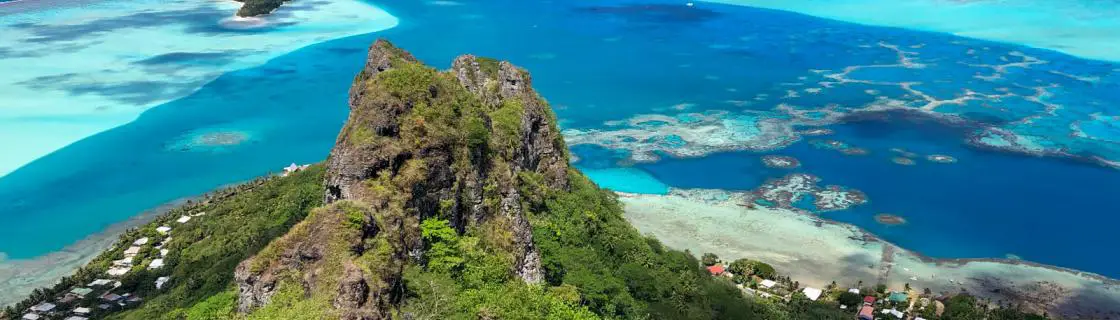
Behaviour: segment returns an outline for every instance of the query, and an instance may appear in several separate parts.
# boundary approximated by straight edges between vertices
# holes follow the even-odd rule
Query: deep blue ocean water
[[[881,41],[906,46],[922,45],[922,57],[939,63],[933,76],[912,70],[863,69],[858,76],[882,79],[921,77],[930,95],[950,97],[963,86],[987,93],[1002,85],[1027,95],[1032,90],[975,80],[977,71],[958,61],[965,47],[988,47],[998,52],[1023,51],[1071,74],[1089,74],[1104,80],[1089,84],[1054,75],[1046,81],[1067,81],[1062,89],[1077,93],[1054,98],[1064,103],[1094,105],[1120,99],[1112,64],[1078,59],[1052,52],[906,30],[869,27],[768,10],[707,4],[688,9],[679,2],[657,1],[605,1],[592,4],[544,1],[501,1],[439,7],[425,2],[375,3],[401,19],[400,26],[386,31],[312,45],[254,68],[226,74],[189,97],[154,108],[133,123],[88,138],[0,178],[0,240],[0,250],[15,258],[29,258],[62,248],[113,223],[165,202],[276,171],[291,162],[307,163],[325,158],[347,113],[346,92],[365,55],[365,49],[376,37],[386,37],[431,65],[446,68],[457,54],[469,53],[509,60],[531,70],[535,86],[555,107],[564,128],[600,128],[604,122],[646,113],[674,113],[673,105],[692,104],[692,110],[770,110],[791,84],[812,73],[808,70],[897,62],[897,53],[874,46]],[[935,257],[1001,257],[1011,253],[1030,260],[1091,271],[1118,278],[1120,257],[1106,254],[1120,238],[1115,232],[1120,206],[1109,193],[1120,188],[1120,172],[1081,162],[980,150],[962,143],[969,128],[953,128],[933,122],[892,117],[887,121],[856,121],[831,126],[837,133],[831,137],[872,151],[861,158],[813,148],[803,141],[772,153],[795,156],[804,163],[800,171],[822,176],[824,184],[838,184],[866,191],[871,203],[854,209],[823,214],[826,218],[853,223],[906,248]],[[667,186],[746,190],[787,171],[763,167],[757,158],[764,153],[718,153],[695,159],[665,159],[653,164],[621,165],[625,152],[578,145],[579,166],[610,187],[631,192],[662,193]],[[803,106],[832,103],[856,107],[876,98],[863,92],[871,87],[857,84],[788,101]],[[936,164],[920,159],[910,168],[891,163],[890,147],[921,153],[945,153],[960,159],[956,164]],[[247,139],[237,146],[213,147],[190,145],[195,134],[232,131]],[[871,217],[880,211],[904,216],[909,224],[889,227],[877,224]],[[1007,113],[984,114],[985,106],[965,106],[960,113],[996,122]],[[1085,129],[1105,137],[1120,137],[1106,121]],[[746,106],[726,102],[752,99],[764,92],[772,98]],[[996,55],[970,58],[966,63],[1002,63]],[[1038,125],[1041,131],[1065,130],[1069,122]],[[901,90],[877,87],[884,96],[904,95]],[[1085,144],[1108,156],[1114,149]],[[1015,68],[1005,78],[1028,77]],[[661,181],[641,178],[645,172]]]

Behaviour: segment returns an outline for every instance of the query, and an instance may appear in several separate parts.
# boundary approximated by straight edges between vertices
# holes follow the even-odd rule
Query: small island
[[[934,155],[929,155],[925,158],[929,161],[937,163],[949,164],[957,162],[957,159],[951,156],[946,155],[932,154]]]
[[[243,6],[237,11],[236,15],[239,17],[253,17],[268,14],[274,11],[286,2],[285,0],[235,0],[243,3]]]
[[[799,160],[793,157],[788,156],[770,155],[765,155],[761,159],[765,166],[769,168],[786,169],[792,169],[797,168],[801,165]]]
[[[838,151],[845,155],[852,156],[863,156],[870,153],[867,149],[857,147],[841,141],[833,140],[810,140],[809,144],[816,148],[832,150]]]
[[[889,150],[896,153],[897,153],[902,157],[911,158],[919,157],[916,153],[908,151],[904,149],[900,148],[893,148]]]
[[[895,157],[890,160],[895,164],[907,166],[911,166],[916,164],[914,160],[906,157]]]
[[[905,224],[906,220],[899,216],[885,213],[881,213],[874,216],[875,220],[879,223],[885,225],[898,225]]]

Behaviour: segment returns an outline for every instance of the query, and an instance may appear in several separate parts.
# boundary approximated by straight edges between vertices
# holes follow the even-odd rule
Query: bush
[[[711,266],[716,264],[719,263],[719,259],[717,255],[713,253],[704,253],[702,256],[702,262],[704,266]]]

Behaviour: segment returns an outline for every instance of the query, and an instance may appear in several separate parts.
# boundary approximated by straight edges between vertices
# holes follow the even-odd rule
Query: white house
[[[88,318],[80,316],[71,316],[64,319],[65,320],[88,320]]]
[[[899,319],[902,319],[904,315],[903,313],[895,309],[885,309],[880,313],[885,314],[889,314]]]
[[[130,270],[130,268],[122,267],[113,267],[115,268],[110,268],[107,272],[108,275],[113,276],[121,276],[127,274]]]
[[[173,229],[167,226],[161,226],[156,228],[156,231],[162,234],[166,234],[172,230]]]
[[[184,223],[188,222],[191,218],[190,216],[181,216],[180,218],[175,221],[179,223]]]
[[[861,291],[857,288],[850,288],[848,291],[848,292],[856,294],[859,294],[860,292]]]
[[[165,265],[164,264],[164,260],[162,259],[156,259],[152,260],[148,268],[149,269],[156,269],[160,268]]]
[[[91,311],[91,309],[84,307],[77,307],[79,308],[75,308],[72,312],[76,314],[89,314]]]
[[[87,286],[93,287],[94,286],[101,286],[110,284],[113,281],[106,279],[98,279],[88,284]]]
[[[22,316],[21,319],[26,320],[36,320],[40,319],[40,316],[36,314],[32,313],[27,313]]]
[[[821,289],[812,288],[810,287],[805,287],[802,292],[810,299],[810,300],[815,301],[819,298],[822,293]]]
[[[776,284],[776,282],[775,281],[766,279],[760,282],[760,285],[766,288],[771,288],[775,286]]]
[[[157,289],[161,289],[164,284],[170,280],[170,277],[168,276],[162,276],[164,277],[160,277],[155,281],[155,285]]]
[[[141,246],[146,244],[148,243],[150,239],[148,237],[144,237],[136,240],[133,244],[137,246]]]

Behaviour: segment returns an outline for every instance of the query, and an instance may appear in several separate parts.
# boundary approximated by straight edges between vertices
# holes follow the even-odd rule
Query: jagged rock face
[[[324,253],[315,254],[315,236],[294,241],[267,270],[251,270],[248,259],[238,270],[236,278],[242,293],[239,310],[244,312],[268,303],[280,274],[297,271],[305,288],[322,287],[325,282],[334,285],[332,304],[345,319],[387,319],[393,306],[403,298],[402,275],[405,265],[421,262],[425,245],[419,234],[419,222],[432,216],[448,220],[461,234],[476,226],[503,226],[512,234],[503,247],[515,261],[510,271],[529,283],[542,281],[541,256],[533,244],[532,233],[519,183],[527,173],[549,188],[568,189],[568,164],[566,150],[548,105],[532,89],[529,73],[511,64],[467,55],[456,58],[450,70],[441,73],[421,65],[413,56],[380,39],[370,48],[365,67],[359,74],[350,90],[350,115],[327,161],[325,202],[357,205],[369,213],[359,230],[353,233],[347,255],[363,258],[345,261],[345,269],[328,282],[313,275]],[[380,256],[368,258],[371,252]]]

